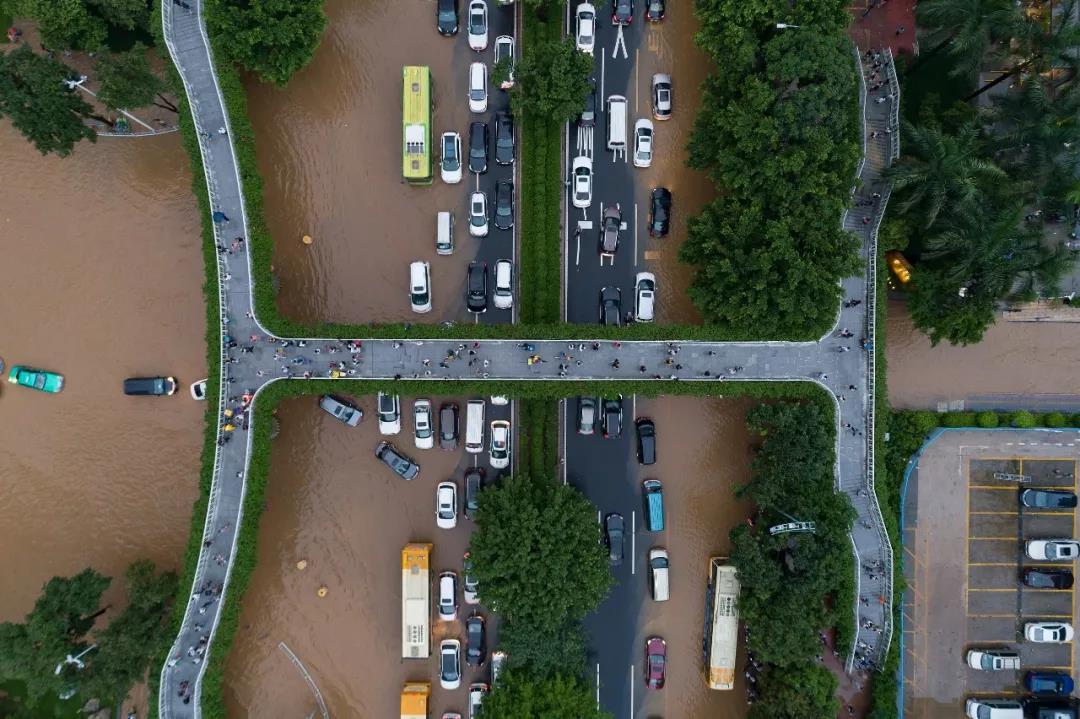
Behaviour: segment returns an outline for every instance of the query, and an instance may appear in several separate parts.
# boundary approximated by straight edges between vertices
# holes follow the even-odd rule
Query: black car
[[[135,377],[123,380],[123,391],[125,395],[137,396],[141,395],[162,396],[170,396],[175,393],[177,386],[176,380],[172,377]]]
[[[659,238],[664,237],[668,234],[670,223],[672,197],[670,191],[663,187],[653,188],[650,194],[650,204],[648,230],[650,236]]]
[[[605,287],[600,290],[600,324],[607,326],[621,326],[622,322],[621,305],[621,288]]]
[[[623,416],[622,395],[615,399],[605,398],[603,403],[602,431],[604,438],[618,438],[621,434],[623,423]]]
[[[645,19],[652,22],[659,22],[664,18],[666,9],[666,0],[646,0],[646,6]]]
[[[1072,571],[1067,569],[1037,568],[1024,568],[1022,575],[1022,583],[1026,586],[1033,588],[1048,589],[1069,589],[1073,587],[1074,579]]]
[[[1020,494],[1020,502],[1024,507],[1046,509],[1071,509],[1077,507],[1077,496],[1072,491],[1044,489],[1025,489]]]
[[[439,414],[439,445],[441,449],[448,450],[457,450],[459,433],[459,409],[457,404],[453,403],[445,403],[440,407]]]
[[[506,111],[500,111],[496,114],[495,127],[495,162],[500,165],[512,165],[515,159],[514,134],[514,123],[512,115]]]
[[[612,0],[612,23],[615,25],[628,25],[632,22],[633,12],[633,0]]]
[[[579,434],[590,435],[595,432],[597,421],[597,400],[591,397],[578,397],[578,425],[577,430]]]
[[[465,483],[465,503],[464,510],[465,516],[469,519],[475,519],[478,508],[479,494],[483,487],[484,473],[483,468],[477,467],[473,467],[466,470],[464,475]]]
[[[624,553],[624,519],[622,515],[617,513],[610,513],[605,518],[605,538],[609,551],[609,559],[612,564],[617,565],[621,564]]]
[[[578,125],[581,127],[594,127],[596,120],[596,106],[597,102],[596,93],[596,83],[595,78],[590,78],[589,81],[590,88],[586,95],[584,108],[578,119]]]
[[[467,646],[466,661],[469,666],[481,666],[485,663],[486,654],[485,622],[483,617],[475,614],[466,619],[466,636]]]
[[[383,441],[378,444],[375,451],[375,456],[397,474],[407,480],[412,480],[418,475],[420,468],[414,461],[399,452],[394,446],[387,442]]]
[[[466,305],[469,312],[478,313],[486,312],[487,308],[488,282],[486,263],[473,261],[469,264],[467,275]]]
[[[468,166],[470,171],[479,174],[488,172],[488,152],[489,132],[487,123],[477,121],[470,123],[469,138]]]
[[[440,34],[444,36],[451,36],[456,35],[459,29],[458,12],[458,0],[438,0],[436,5],[437,19],[437,29]]]
[[[637,419],[635,422],[637,433],[637,452],[638,462],[643,465],[653,465],[656,461],[656,437],[655,424],[651,419],[642,417]]]
[[[500,180],[496,184],[494,216],[493,223],[499,229],[504,230],[508,230],[512,228],[514,224],[514,186],[512,182],[508,180]]]

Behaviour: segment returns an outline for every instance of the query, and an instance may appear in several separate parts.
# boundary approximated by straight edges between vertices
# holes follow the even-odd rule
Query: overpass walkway
[[[163,719],[200,716],[202,682],[236,553],[251,446],[252,407],[260,389],[274,380],[316,378],[373,379],[509,379],[520,380],[676,378],[687,381],[813,381],[831,392],[837,412],[837,488],[846,493],[859,514],[851,534],[860,598],[852,609],[860,627],[846,667],[877,665],[883,660],[892,636],[892,554],[873,489],[873,347],[863,350],[859,339],[873,335],[876,234],[888,193],[879,175],[898,153],[897,89],[888,52],[881,58],[894,98],[882,103],[861,101],[864,118],[864,154],[854,208],[843,216],[844,226],[860,237],[868,271],[843,282],[847,297],[860,303],[840,310],[837,328],[849,328],[856,337],[847,339],[831,334],[817,342],[679,342],[679,371],[665,365],[671,342],[597,342],[586,337],[577,342],[533,339],[534,350],[523,349],[518,340],[400,340],[286,339],[272,337],[254,316],[251,262],[247,251],[229,252],[236,238],[247,238],[247,219],[229,122],[202,16],[202,0],[186,0],[187,7],[164,0],[161,4],[165,42],[181,77],[197,130],[219,248],[220,349],[221,363],[218,443],[201,550],[185,616],[160,678],[159,713]],[[538,355],[545,361],[529,364],[528,355]]]

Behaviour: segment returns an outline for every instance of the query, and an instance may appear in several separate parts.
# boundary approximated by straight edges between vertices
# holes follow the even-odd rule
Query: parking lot
[[[1075,589],[1029,588],[1020,579],[1027,568],[1073,569],[1072,563],[1036,561],[1025,556],[1026,540],[1077,537],[1075,511],[1025,508],[1018,499],[1021,489],[1051,488],[1077,491],[1077,450],[1074,433],[1019,431],[960,431],[944,433],[925,450],[909,480],[904,527],[904,572],[908,587],[904,603],[904,650],[905,716],[935,718],[960,716],[966,697],[1024,697],[1023,675],[1032,669],[1076,674],[1074,643],[1037,643],[1024,639],[1024,626],[1030,622],[1076,622]],[[1021,671],[981,671],[968,668],[965,657],[970,649],[1011,649],[1019,653]]]

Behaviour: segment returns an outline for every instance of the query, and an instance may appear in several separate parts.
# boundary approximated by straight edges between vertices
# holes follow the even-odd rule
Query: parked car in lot
[[[1023,570],[1022,577],[1022,583],[1027,587],[1042,589],[1072,589],[1074,582],[1074,577],[1071,570],[1063,569],[1055,569],[1039,567],[1028,567]]]
[[[597,421],[597,403],[595,398],[589,397],[579,397],[577,405],[578,409],[578,415],[577,430],[579,434],[586,435],[590,435],[594,434]]]
[[[665,17],[666,11],[666,0],[646,0],[645,20],[652,22],[659,22]]]
[[[965,714],[970,719],[1023,719],[1023,704],[1015,699],[1005,698],[968,698],[965,703]]]
[[[1033,719],[1077,719],[1076,703],[1073,699],[1063,700],[1042,700],[1036,701],[1028,700],[1025,709]]]
[[[635,278],[635,314],[634,318],[636,322],[653,322],[655,317],[656,282],[654,274],[647,272],[639,272]]]
[[[469,231],[470,235],[474,237],[485,237],[489,234],[487,204],[487,195],[482,191],[473,191],[470,197],[470,208]]]
[[[458,12],[458,0],[438,0],[436,5],[437,25],[437,29],[440,34],[444,36],[451,36],[456,35],[459,29]]]
[[[579,156],[574,158],[572,165],[572,187],[573,195],[572,200],[573,206],[582,209],[590,207],[592,203],[593,163],[591,158],[584,156]]]
[[[439,418],[439,439],[440,449],[447,450],[454,450],[458,447],[459,427],[459,409],[457,403],[445,403],[440,407]]]
[[[1064,643],[1073,640],[1074,631],[1071,624],[1063,622],[1029,622],[1024,624],[1024,636],[1029,641],[1037,643]]]
[[[458,607],[457,594],[457,575],[451,571],[444,571],[439,576],[438,613],[439,619],[443,621],[452,621],[456,620]]]
[[[670,191],[662,187],[657,187],[652,190],[650,194],[649,223],[649,236],[656,238],[666,237],[669,231],[672,197]]]
[[[1074,509],[1077,505],[1077,495],[1071,491],[1047,489],[1026,489],[1020,492],[1020,500],[1022,505],[1029,508],[1050,509]]]
[[[631,24],[633,16],[633,8],[634,0],[612,0],[612,21],[613,25],[627,25]]]
[[[508,180],[500,180],[496,183],[494,216],[493,223],[499,230],[509,230],[513,228],[514,222],[514,184]]]
[[[489,462],[493,468],[502,469],[509,466],[511,449],[511,426],[508,420],[493,420],[490,425],[490,439]]]
[[[603,287],[600,292],[600,324],[607,326],[622,326],[621,294],[621,289],[617,287]]]
[[[411,480],[415,478],[418,474],[420,469],[419,465],[396,449],[393,445],[388,442],[382,441],[376,447],[375,456],[393,471],[404,479]]]
[[[466,604],[474,605],[479,603],[478,588],[478,583],[473,573],[473,567],[470,552],[465,552],[463,559],[463,597]]]
[[[398,395],[379,392],[377,396],[377,411],[380,433],[384,435],[395,435],[399,433],[401,428],[400,419],[400,401]]]
[[[576,23],[575,41],[577,49],[590,55],[594,54],[596,37],[596,9],[591,3],[585,2],[578,5],[575,13]]]
[[[488,105],[488,85],[487,66],[482,62],[472,62],[469,69],[468,98],[470,112],[477,113],[486,112]]]
[[[672,80],[670,75],[661,73],[653,74],[652,83],[652,110],[654,119],[661,120],[667,120],[671,118],[673,111],[673,103]]]
[[[443,689],[452,690],[459,688],[461,680],[460,651],[460,641],[455,639],[445,639],[440,644],[440,685]]]
[[[602,432],[604,438],[618,438],[621,434],[623,423],[623,415],[622,394],[615,398],[604,398],[603,403]]]
[[[469,135],[469,157],[468,162],[469,170],[474,173],[481,174],[488,172],[488,154],[489,132],[487,123],[478,121],[470,122]]]
[[[1050,671],[1028,671],[1024,679],[1024,685],[1027,690],[1036,694],[1045,694],[1067,696],[1073,691],[1074,682],[1070,675],[1062,672]]]
[[[170,396],[175,393],[177,386],[175,378],[171,377],[136,377],[125,379],[123,383],[123,390],[125,395],[140,396]],[[58,387],[54,389],[48,389],[59,376],[34,370],[38,375],[33,385],[23,385],[49,392],[58,392],[64,381],[60,378]],[[16,367],[11,370],[13,376],[16,370],[22,370],[22,368]],[[21,377],[16,383],[23,384]],[[44,386],[38,386],[43,382]]]
[[[454,213],[447,211],[441,211],[437,213],[436,250],[437,254],[443,256],[453,254],[454,248]]]
[[[493,303],[496,309],[510,310],[513,305],[513,263],[505,259],[496,260],[494,275]]]
[[[1032,540],[1026,543],[1025,551],[1028,558],[1035,560],[1054,561],[1073,561],[1080,555],[1080,544],[1073,539],[1056,539]]]
[[[635,424],[637,432],[637,454],[638,462],[643,465],[653,465],[656,461],[656,435],[655,424],[651,419],[644,417],[640,417],[635,420]]]
[[[500,89],[507,90],[511,88],[514,84],[514,38],[509,35],[503,35],[496,38],[494,47],[495,61],[496,67],[505,60],[508,62],[508,72],[506,77],[500,81]]]
[[[622,219],[621,208],[617,206],[604,207],[602,214],[599,253],[614,255],[617,251],[619,244],[619,234],[622,223]]]
[[[467,272],[466,305],[467,310],[472,313],[483,313],[487,311],[487,296],[488,292],[487,281],[487,269],[484,263],[474,261],[470,263]]]
[[[967,652],[966,660],[969,667],[983,671],[998,671],[1019,670],[1021,665],[1019,653],[1011,649],[974,649]]]
[[[331,395],[322,395],[319,400],[319,406],[330,415],[349,426],[357,426],[360,422],[363,415],[362,410],[345,401]]]
[[[418,399],[414,401],[413,410],[414,438],[415,446],[419,449],[431,449],[434,445],[434,423],[432,403],[427,399]]]
[[[460,134],[455,132],[444,132],[441,137],[441,153],[440,174],[443,182],[449,184],[456,184],[461,182],[463,174],[462,147]]]
[[[468,43],[470,48],[478,52],[485,50],[488,44],[488,12],[485,0],[470,0],[468,8]]]
[[[481,715],[481,708],[483,699],[489,692],[489,688],[486,683],[477,682],[470,684],[469,693],[469,719],[478,719]]]
[[[623,516],[617,513],[609,513],[605,518],[605,541],[607,545],[609,553],[609,560],[611,564],[616,565],[621,564],[624,554],[624,532],[625,524]]]
[[[410,308],[415,313],[424,314],[430,312],[432,308],[432,301],[430,271],[429,263],[422,261],[417,261],[410,264],[409,272],[410,280]]]
[[[483,468],[477,467],[471,467],[466,470],[464,475],[465,487],[465,505],[464,512],[466,517],[471,520],[475,520],[479,504],[479,495],[483,487],[484,473]]]
[[[595,78],[589,78],[589,89],[586,94],[583,109],[577,120],[578,126],[584,128],[591,128],[595,126],[596,118],[596,82]]]
[[[466,621],[466,640],[467,646],[466,661],[469,666],[482,666],[486,660],[486,634],[484,617],[473,613]]]
[[[653,636],[646,641],[645,658],[645,680],[648,688],[658,690],[663,688],[666,680],[666,643],[662,638]]]
[[[503,166],[513,165],[515,159],[514,132],[514,124],[513,117],[508,111],[502,110],[496,114],[495,127],[495,163]]]
[[[634,128],[634,144],[633,163],[635,167],[644,168],[650,167],[652,162],[653,154],[654,129],[652,121],[644,118],[636,121]]]
[[[457,485],[451,481],[438,483],[436,495],[436,523],[438,528],[451,529],[457,526]]]

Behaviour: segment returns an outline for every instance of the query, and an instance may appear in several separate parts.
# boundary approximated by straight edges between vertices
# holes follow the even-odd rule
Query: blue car
[[[1062,695],[1070,695],[1074,688],[1073,679],[1067,674],[1059,672],[1050,672],[1028,671],[1025,676],[1024,684],[1028,691],[1039,694]]]

